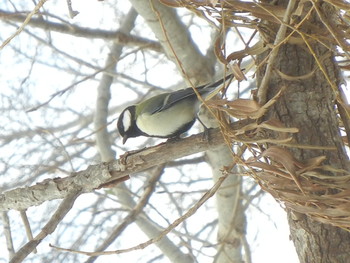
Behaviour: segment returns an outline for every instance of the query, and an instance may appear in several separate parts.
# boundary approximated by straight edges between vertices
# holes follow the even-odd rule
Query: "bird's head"
[[[138,127],[137,129],[135,117],[136,107],[135,105],[132,105],[123,110],[119,117],[117,124],[117,126],[119,133],[122,136],[124,145],[127,140],[127,139],[131,137],[135,137],[139,136]]]

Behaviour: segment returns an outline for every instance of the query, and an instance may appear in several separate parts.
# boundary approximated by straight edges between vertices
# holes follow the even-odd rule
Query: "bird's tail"
[[[197,87],[197,89],[202,90],[213,90],[217,88],[224,83],[228,81],[233,79],[233,75],[232,73],[228,75],[221,79],[220,79],[213,83],[210,83]]]

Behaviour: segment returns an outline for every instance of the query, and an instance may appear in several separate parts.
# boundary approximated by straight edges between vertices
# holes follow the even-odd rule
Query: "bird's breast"
[[[173,106],[166,110],[153,114],[143,113],[137,117],[136,124],[141,131],[150,136],[161,137],[169,137],[179,135],[175,133],[183,129],[183,127],[188,126],[189,123],[194,121],[196,114],[196,108],[192,101],[184,101]],[[182,133],[187,130],[180,132]]]

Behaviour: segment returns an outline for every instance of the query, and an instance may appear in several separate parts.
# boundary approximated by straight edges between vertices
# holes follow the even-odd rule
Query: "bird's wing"
[[[143,108],[142,112],[146,112],[150,114],[154,114],[165,110],[168,109],[176,103],[177,103],[192,96],[196,96],[192,88],[186,88],[188,89],[184,89],[169,93],[166,93],[155,96],[149,99],[149,100],[147,104],[148,105]]]
[[[152,114],[163,111],[169,108],[176,103],[180,102],[180,101],[196,95],[192,87],[184,89],[182,89],[174,92],[161,94],[151,98],[150,97],[148,105],[141,112],[147,112]],[[229,80],[232,74],[213,83],[203,85],[196,87],[199,94],[202,95],[209,92],[213,90],[219,86],[226,81]]]

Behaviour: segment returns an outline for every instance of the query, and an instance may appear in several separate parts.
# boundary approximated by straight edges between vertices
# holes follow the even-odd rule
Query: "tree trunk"
[[[333,146],[337,150],[317,150],[294,148],[289,148],[295,158],[302,162],[317,156],[326,156],[325,163],[337,168],[346,169],[347,158],[340,135],[335,104],[335,94],[320,67],[309,48],[306,44],[298,45],[287,44],[280,47],[273,65],[272,73],[267,85],[267,100],[274,96],[284,85],[286,89],[268,114],[267,118],[276,117],[288,127],[296,127],[300,130],[294,137],[296,144],[319,146]],[[292,211],[288,209],[288,218],[290,226],[291,236],[296,248],[301,263],[319,262],[336,263],[349,262],[350,248],[350,233],[340,228],[327,224],[320,223],[305,215],[296,216]],[[323,45],[315,41],[307,40],[332,83],[339,87],[339,70],[335,62],[333,53]],[[303,32],[318,34],[324,27],[314,13],[302,27]],[[258,73],[258,87],[260,87],[261,81],[264,78],[266,67],[261,67]],[[333,10],[323,3],[320,7],[327,16],[332,15]],[[279,72],[295,78],[295,80],[283,78]],[[268,53],[259,56],[258,63],[262,62]],[[289,3],[287,1],[277,1],[280,5]],[[318,32],[312,32],[311,28],[318,28]],[[270,23],[269,28],[277,27]],[[295,34],[299,39],[301,35]]]

